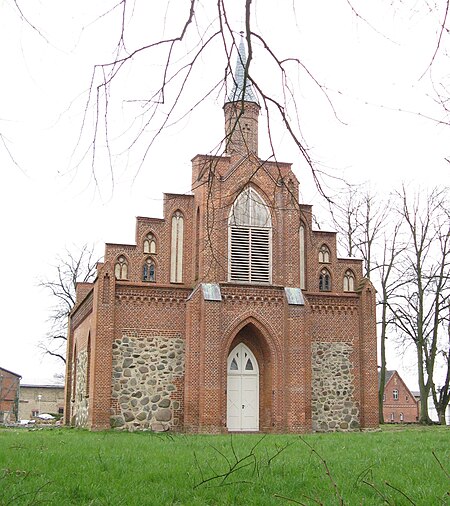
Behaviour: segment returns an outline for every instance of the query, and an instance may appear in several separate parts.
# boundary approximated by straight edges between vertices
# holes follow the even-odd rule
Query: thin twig
[[[324,458],[317,452],[314,447],[307,442],[304,438],[300,436],[300,440],[307,446],[310,448],[311,452],[315,454],[319,459],[321,461],[324,468],[335,491],[335,493],[339,500],[339,504],[340,506],[344,506],[344,502],[342,497],[339,492],[337,485]]]
[[[385,484],[389,487],[398,492],[408,500],[412,505],[416,506],[416,503],[412,501],[412,499],[405,493],[401,490],[394,486],[389,483],[390,482],[385,481]]]
[[[450,475],[446,469],[444,467],[437,456],[434,450],[433,449],[432,453],[434,457],[438,463],[445,475],[450,479]]]

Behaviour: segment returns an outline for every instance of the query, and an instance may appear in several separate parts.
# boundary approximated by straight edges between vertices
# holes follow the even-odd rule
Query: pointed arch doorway
[[[244,344],[240,342],[231,352],[228,357],[227,364],[227,427],[229,431],[259,431],[259,368],[258,363],[254,355],[248,347]]]

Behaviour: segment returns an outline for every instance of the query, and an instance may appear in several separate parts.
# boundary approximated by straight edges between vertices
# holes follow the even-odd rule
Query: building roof
[[[256,96],[253,91],[252,85],[245,73],[245,69],[247,62],[247,57],[245,49],[243,37],[241,36],[238,52],[233,88],[227,98],[225,103],[242,101],[258,103]]]
[[[21,378],[23,377],[19,374],[13,372],[5,368],[1,367],[0,366],[0,371],[5,371],[5,372],[15,376],[19,378]]]
[[[386,385],[392,376],[396,371],[394,370],[386,370],[385,375],[385,385]],[[379,370],[378,373],[378,387],[380,384],[381,373]]]
[[[64,385],[55,384],[53,385],[43,385],[25,384],[21,384],[21,388],[30,388],[49,389],[64,389]]]

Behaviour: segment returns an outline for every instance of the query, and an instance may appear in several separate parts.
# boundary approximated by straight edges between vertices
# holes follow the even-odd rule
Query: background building
[[[416,423],[419,418],[419,403],[416,397],[409,389],[396,370],[386,371],[383,404],[383,417],[385,423]]]
[[[0,423],[13,423],[17,421],[19,414],[19,401],[20,379],[23,377],[16,373],[0,367]]]
[[[0,367],[0,423],[13,423],[17,421],[18,417],[19,395],[21,375]]]
[[[19,420],[32,419],[41,414],[63,415],[64,409],[64,386],[60,385],[29,385],[25,384],[20,387]]]

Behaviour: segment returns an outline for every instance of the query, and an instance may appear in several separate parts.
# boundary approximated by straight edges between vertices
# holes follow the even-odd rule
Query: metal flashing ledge
[[[221,291],[220,288],[219,284],[213,283],[202,283],[201,286],[204,300],[209,301],[222,301]]]
[[[299,305],[303,306],[305,304],[304,299],[302,292],[300,288],[286,287],[284,287],[286,298],[289,305]]]

